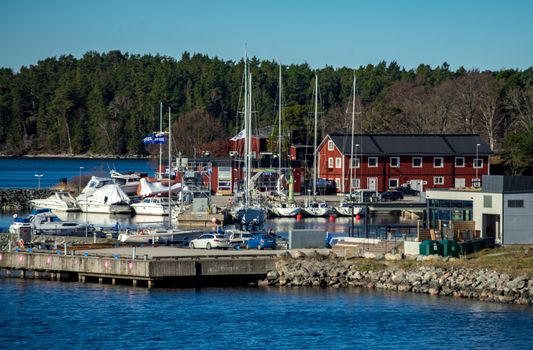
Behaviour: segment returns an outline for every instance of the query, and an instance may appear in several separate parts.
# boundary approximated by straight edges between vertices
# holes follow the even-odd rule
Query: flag
[[[236,135],[229,140],[234,141],[235,141],[245,138],[246,134],[245,136],[245,129],[242,130]]]
[[[165,136],[164,133],[154,133],[151,135],[149,135],[143,138],[143,143],[146,144],[165,144],[166,142]]]

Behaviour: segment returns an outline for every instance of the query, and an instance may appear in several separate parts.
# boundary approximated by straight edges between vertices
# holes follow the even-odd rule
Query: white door
[[[422,192],[423,190],[423,180],[410,180],[410,187],[415,190]]]
[[[378,189],[376,188],[377,182],[377,178],[373,177],[369,177],[371,178],[368,178],[368,189],[371,190],[375,191]]]
[[[466,179],[464,178],[455,178],[455,188],[465,188],[466,186]]]

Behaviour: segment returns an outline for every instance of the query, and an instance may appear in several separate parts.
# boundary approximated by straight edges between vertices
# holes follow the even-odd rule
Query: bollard
[[[135,260],[136,258],[136,247],[133,247],[132,250],[132,259]]]
[[[66,257],[67,253],[67,244],[65,241],[64,246],[64,254]]]

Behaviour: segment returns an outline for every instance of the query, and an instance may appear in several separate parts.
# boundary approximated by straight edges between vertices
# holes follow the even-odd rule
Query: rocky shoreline
[[[451,263],[445,267],[443,263],[434,265],[413,261],[403,264],[392,257],[387,260],[365,259],[358,258],[350,259],[339,257],[332,251],[322,250],[303,252],[299,251],[288,253],[276,262],[276,271],[269,272],[266,280],[260,281],[259,285],[266,286],[293,287],[324,287],[341,288],[358,287],[427,294],[438,296],[449,296],[497,302],[527,305],[533,304],[533,281],[529,275],[512,276],[508,274],[486,269],[474,269],[461,267]]]
[[[54,191],[49,189],[42,189],[38,190],[34,189],[2,189],[0,192],[0,210],[7,211],[15,211],[29,208],[29,200],[39,198],[45,198],[53,194]]]

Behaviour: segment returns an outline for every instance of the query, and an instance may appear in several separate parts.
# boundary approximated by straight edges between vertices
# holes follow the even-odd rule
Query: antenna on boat
[[[171,166],[172,162],[171,151],[171,139],[172,135],[171,130],[171,108],[169,105],[168,109],[169,125],[169,143],[168,141],[169,146],[168,150],[169,154],[169,167],[168,184],[169,190],[168,194],[169,200],[169,228],[172,229],[172,216],[171,195]]]

